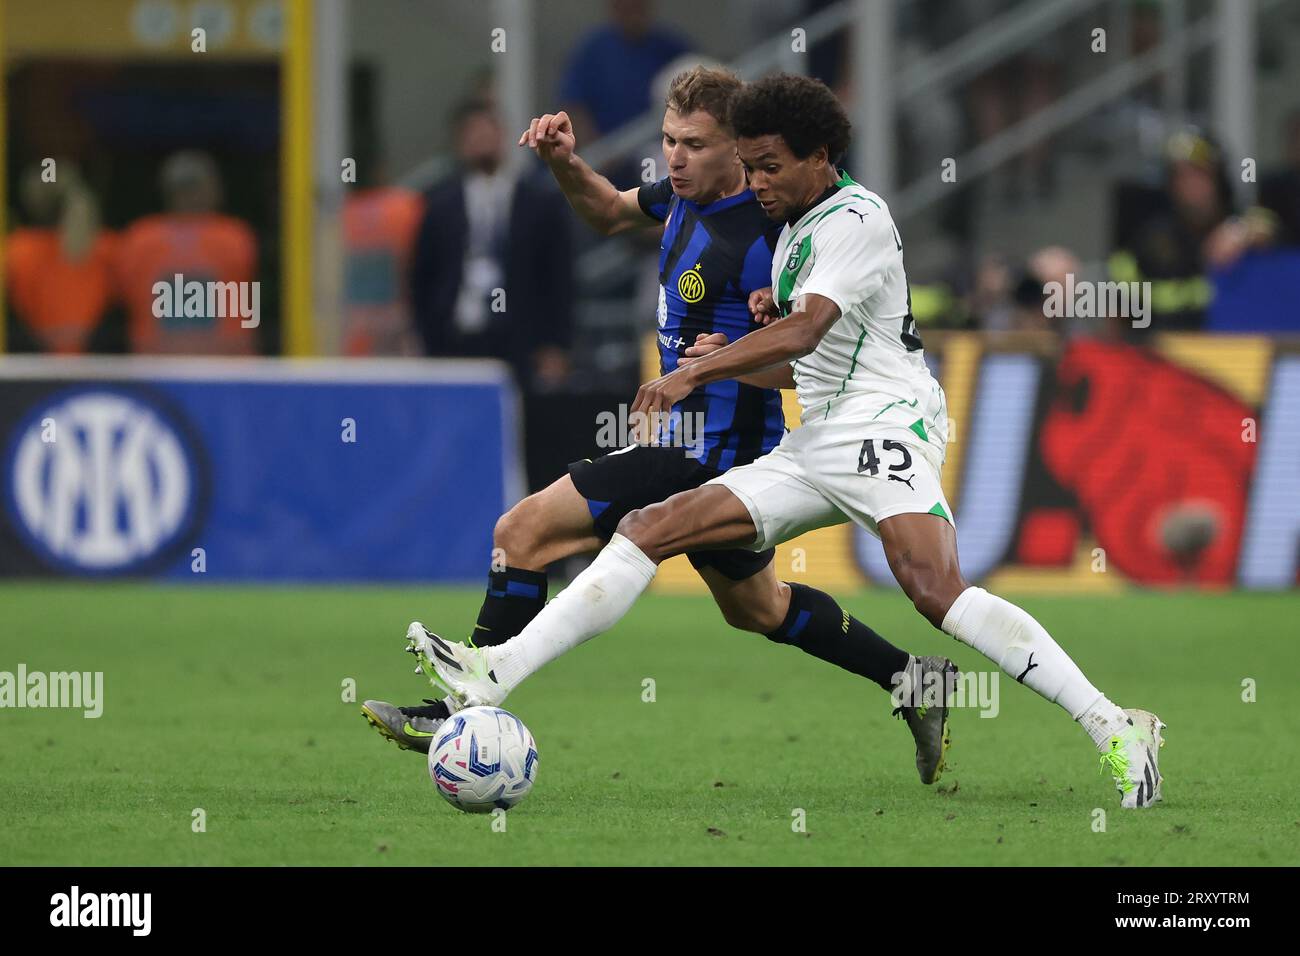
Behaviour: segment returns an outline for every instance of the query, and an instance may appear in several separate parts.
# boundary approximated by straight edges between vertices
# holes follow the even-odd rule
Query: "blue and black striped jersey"
[[[685,348],[693,344],[699,333],[723,332],[730,341],[758,328],[748,310],[748,297],[752,291],[771,285],[772,254],[783,224],[767,218],[750,190],[702,206],[677,196],[666,178],[640,188],[637,201],[646,215],[666,223],[660,250],[660,287],[657,313],[659,349],[662,375],[674,370]],[[750,462],[774,448],[784,434],[780,392],[726,380],[705,385],[674,406],[675,411],[703,422],[702,444],[698,454],[703,463],[721,471]]]

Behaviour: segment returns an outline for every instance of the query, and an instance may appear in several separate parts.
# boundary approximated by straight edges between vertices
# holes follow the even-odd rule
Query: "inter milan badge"
[[[693,268],[682,273],[678,283],[678,290],[681,297],[684,301],[691,303],[699,302],[705,296],[705,286],[700,270],[700,263],[696,263]]]

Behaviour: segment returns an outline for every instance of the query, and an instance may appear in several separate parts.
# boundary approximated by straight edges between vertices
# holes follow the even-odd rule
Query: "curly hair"
[[[824,145],[830,162],[838,163],[849,147],[851,124],[842,105],[831,90],[821,81],[803,76],[782,73],[766,77],[746,85],[740,92],[732,106],[732,124],[738,137],[750,138],[772,134],[780,135],[797,158],[805,158]]]

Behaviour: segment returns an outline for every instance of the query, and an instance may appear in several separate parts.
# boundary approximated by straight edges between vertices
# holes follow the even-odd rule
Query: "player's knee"
[[[529,566],[529,560],[542,544],[541,525],[543,517],[534,496],[529,496],[518,503],[498,519],[494,528],[493,539],[494,548],[503,553],[508,564],[520,567]]]
[[[649,557],[656,562],[660,560],[658,532],[662,523],[659,519],[659,506],[652,505],[646,508],[634,510],[623,517],[616,528],[616,532],[629,540],[644,552]]]
[[[653,525],[653,516],[646,513],[648,509],[638,509],[629,512],[621,519],[616,528],[616,533],[626,538],[639,547],[648,542],[650,531]]]

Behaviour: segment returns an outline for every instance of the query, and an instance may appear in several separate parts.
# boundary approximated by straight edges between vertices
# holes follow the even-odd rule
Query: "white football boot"
[[[1102,754],[1100,759],[1102,771],[1109,770],[1121,795],[1121,806],[1128,809],[1149,807],[1162,800],[1161,788],[1162,778],[1158,769],[1159,750],[1165,744],[1160,732],[1167,726],[1153,713],[1136,709],[1124,709],[1129,724],[1109,738],[1107,751]]]
[[[499,706],[506,698],[508,691],[497,682],[491,670],[484,650],[470,645],[447,641],[430,631],[417,621],[410,624],[407,633],[407,651],[417,656],[416,672],[424,674],[436,688],[443,690],[449,697],[448,706],[453,712],[458,709],[475,706]]]

